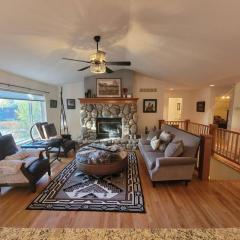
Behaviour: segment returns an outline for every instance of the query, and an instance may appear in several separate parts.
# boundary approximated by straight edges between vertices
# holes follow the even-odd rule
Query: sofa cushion
[[[155,138],[154,136],[150,142],[150,144],[153,150],[157,150],[159,147],[160,143],[160,139],[156,138],[158,137],[156,135]]]
[[[6,156],[14,154],[18,151],[18,149],[14,140],[13,136],[11,134],[7,134],[9,135],[0,136],[0,147],[1,145],[0,154],[0,160],[4,159]]]
[[[13,160],[11,161],[7,160],[3,160],[1,161],[0,162],[0,174],[7,175],[12,174],[16,174],[20,169],[22,165],[23,164],[21,160]]]
[[[61,136],[57,136],[57,131],[54,124],[52,123],[48,124],[43,125],[43,131],[46,138],[47,139],[49,139],[55,137],[59,138],[60,137],[61,139]]]
[[[164,156],[167,157],[177,157],[181,155],[183,153],[184,149],[184,145],[182,141],[175,141],[177,142],[173,142],[169,143],[164,153]]]
[[[21,150],[16,153],[11,155],[10,155],[5,158],[5,160],[22,160],[28,157],[29,157],[30,154],[25,150]]]

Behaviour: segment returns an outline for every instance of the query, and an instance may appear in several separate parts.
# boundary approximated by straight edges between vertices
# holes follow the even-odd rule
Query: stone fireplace
[[[125,98],[87,98],[80,99],[80,115],[82,130],[82,138],[92,140],[104,138],[109,138],[129,136],[133,137],[137,132],[137,98],[133,98],[129,99]]]

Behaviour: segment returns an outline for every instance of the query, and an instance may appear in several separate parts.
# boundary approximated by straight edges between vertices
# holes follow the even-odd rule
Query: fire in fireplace
[[[98,139],[118,137],[122,137],[122,123],[121,118],[97,118],[96,121],[96,125],[97,137]]]

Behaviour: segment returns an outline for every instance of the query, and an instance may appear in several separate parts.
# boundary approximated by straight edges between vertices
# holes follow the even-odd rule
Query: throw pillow
[[[167,143],[171,142],[172,138],[172,137],[171,133],[165,132],[167,131],[162,131],[159,137],[159,139],[163,142]]]
[[[160,141],[159,147],[159,151],[163,153],[164,152],[165,152],[166,147],[167,149],[168,143]]]
[[[183,141],[176,141],[178,142],[173,142],[169,143],[165,150],[164,155],[166,157],[177,157],[181,155],[182,154],[184,150],[184,146]]]
[[[151,146],[153,150],[157,150],[159,148],[160,140],[161,139],[157,139],[156,135],[155,137],[153,137],[150,143]]]
[[[146,140],[152,140],[154,136],[155,138],[155,135],[158,139],[161,132],[161,130],[153,130],[151,131],[150,131],[148,135]]]

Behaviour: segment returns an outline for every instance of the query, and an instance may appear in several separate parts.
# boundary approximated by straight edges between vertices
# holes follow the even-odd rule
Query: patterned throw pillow
[[[150,143],[151,146],[153,150],[157,150],[159,148],[160,140],[161,139],[157,139],[156,135],[155,137],[153,137]]]
[[[180,156],[183,152],[184,150],[184,146],[183,141],[175,141],[177,142],[173,142],[169,143],[164,153],[164,156],[167,157],[176,157]]]
[[[172,138],[172,137],[171,133],[165,132],[167,131],[162,131],[159,137],[159,139],[163,142],[167,143],[171,142]]]
[[[161,142],[161,140],[159,146],[159,151],[163,153],[167,147],[169,145],[165,142]]]
[[[172,137],[171,133],[165,132],[167,131],[162,131],[159,137],[160,141],[159,148],[160,152],[165,152],[166,149],[169,143],[170,141],[171,143]]]

